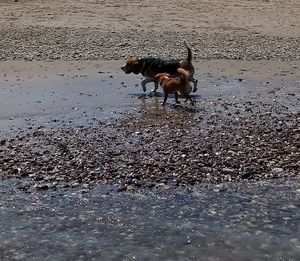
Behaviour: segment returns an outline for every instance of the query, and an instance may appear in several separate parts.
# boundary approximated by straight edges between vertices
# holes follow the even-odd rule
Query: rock
[[[45,183],[38,183],[34,185],[34,188],[41,190],[44,190],[49,189],[49,184]]]
[[[271,172],[275,174],[279,174],[283,172],[285,170],[283,168],[275,167],[277,168],[272,168]]]
[[[233,174],[237,172],[235,169],[227,168],[223,168],[222,171],[224,174]]]

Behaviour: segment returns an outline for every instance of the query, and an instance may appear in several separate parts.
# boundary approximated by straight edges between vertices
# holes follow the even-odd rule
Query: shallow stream
[[[190,189],[170,191],[159,190],[130,193],[116,193],[112,187],[98,187],[86,193],[78,190],[51,191],[26,193],[16,189],[21,183],[17,181],[1,180],[0,185],[0,260],[300,260],[300,179],[267,181],[256,183],[242,183],[213,185]]]

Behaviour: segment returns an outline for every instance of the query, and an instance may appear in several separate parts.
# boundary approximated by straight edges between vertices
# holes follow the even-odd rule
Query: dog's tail
[[[192,53],[191,49],[186,42],[185,40],[184,43],[184,44],[188,51],[187,60],[190,64],[192,60]]]
[[[190,77],[190,75],[189,71],[186,70],[182,68],[178,68],[177,71],[178,78],[179,76],[181,80],[185,82],[188,82]]]
[[[179,68],[177,71],[177,75],[180,79],[182,85],[179,91],[184,96],[188,98],[191,91],[191,87],[189,83],[189,78],[191,77],[190,72],[182,68]]]

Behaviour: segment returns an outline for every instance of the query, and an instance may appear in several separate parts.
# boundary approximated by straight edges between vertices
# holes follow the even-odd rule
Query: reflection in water
[[[300,254],[300,199],[299,180],[266,181],[258,184],[225,184],[191,190],[167,192],[163,191],[144,191],[140,193],[114,193],[111,187],[99,187],[85,194],[77,190],[36,192],[28,194],[10,188],[20,186],[10,181],[0,181],[0,215],[1,219],[0,234],[0,259],[55,260],[128,260],[132,259],[143,260],[299,260]]]

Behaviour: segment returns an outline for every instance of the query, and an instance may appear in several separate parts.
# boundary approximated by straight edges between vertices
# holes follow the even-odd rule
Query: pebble
[[[275,167],[277,168],[273,168],[272,171],[273,173],[278,174],[283,172],[285,170],[282,168]]]

